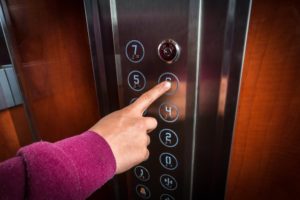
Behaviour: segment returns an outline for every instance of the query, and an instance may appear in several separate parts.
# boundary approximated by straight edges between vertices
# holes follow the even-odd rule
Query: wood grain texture
[[[295,0],[280,1],[262,0],[254,0],[253,5],[248,37],[245,62],[241,89],[239,106],[230,166],[227,191],[227,199],[233,200],[286,199],[300,199],[300,193],[300,2]]]
[[[80,133],[90,127],[99,118],[98,114],[94,84],[88,42],[88,38],[85,21],[83,1],[79,0],[69,1],[71,0],[31,0],[27,1],[19,0],[7,0],[7,5],[11,20],[11,24],[16,45],[16,49],[20,58],[20,63],[16,66],[32,118],[33,123],[36,131],[42,140],[54,141]]]
[[[20,147],[31,143],[32,141],[27,119],[26,118],[23,106],[21,104],[20,106],[14,107],[0,112],[0,162],[11,157],[15,156],[17,151]]]
[[[8,158],[9,158],[15,154],[17,150],[20,146],[17,136],[15,128],[13,122],[11,118],[10,112],[7,110],[0,112],[0,159],[2,161]]]

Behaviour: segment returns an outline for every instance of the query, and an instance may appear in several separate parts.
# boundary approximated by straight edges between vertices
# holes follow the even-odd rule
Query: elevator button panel
[[[145,199],[162,200],[186,199],[186,193],[185,188],[189,184],[186,169],[190,169],[190,165],[187,165],[190,154],[186,155],[191,145],[187,142],[185,136],[191,136],[192,120],[186,120],[193,118],[193,105],[187,111],[187,96],[194,97],[194,90],[187,95],[188,74],[191,70],[187,68],[187,61],[188,43],[187,38],[188,18],[187,13],[179,16],[173,14],[170,6],[177,9],[186,11],[190,8],[187,3],[183,1],[176,4],[156,0],[158,4],[166,7],[160,7],[158,13],[165,13],[167,17],[159,17],[157,21],[148,17],[151,15],[144,15],[142,11],[150,11],[145,7],[138,7],[143,5],[139,0],[133,0],[129,5],[129,1],[116,0],[116,4],[118,24],[118,29],[116,41],[116,52],[115,56],[118,84],[118,90],[120,104],[124,107],[132,103],[145,92],[162,82],[167,81],[171,83],[171,88],[163,95],[158,99],[145,111],[144,116],[149,117],[154,117],[158,123],[157,128],[149,134],[151,141],[148,147],[150,154],[149,159],[136,166],[126,174],[126,183],[128,194],[126,199],[135,200]],[[131,11],[130,5],[134,6]]]
[[[127,76],[127,82],[128,90],[124,92],[124,98],[126,99],[127,105],[133,103],[141,94],[157,84],[168,80],[171,84],[171,89],[165,93],[160,100],[156,101],[153,105],[144,112],[144,116],[147,115],[157,118],[159,123],[156,132],[150,134],[151,138],[151,143],[149,147],[150,155],[149,159],[132,170],[132,174],[134,178],[133,185],[134,186],[137,199],[162,199],[167,200],[180,199],[182,189],[177,187],[179,186],[178,179],[182,182],[183,172],[183,166],[180,164],[183,163],[182,148],[181,144],[185,141],[179,133],[184,132],[179,106],[182,108],[184,104],[185,93],[180,93],[181,83],[176,70],[165,70],[157,65],[154,69],[161,69],[159,70],[151,70],[150,66],[141,61],[140,63],[130,64],[126,65],[128,69],[125,68],[125,76]],[[136,40],[128,40],[126,47],[126,58],[130,61],[127,49],[133,44],[138,44],[131,41],[138,41]],[[150,191],[151,188],[155,188],[152,195]],[[176,47],[170,47],[172,50],[177,51]],[[145,54],[145,60],[147,60],[147,54]],[[178,44],[173,40],[172,40],[174,44]],[[178,65],[175,69],[180,69]],[[166,66],[175,67],[172,65],[168,65]],[[180,78],[183,78],[182,73]],[[149,80],[148,84],[145,83]]]

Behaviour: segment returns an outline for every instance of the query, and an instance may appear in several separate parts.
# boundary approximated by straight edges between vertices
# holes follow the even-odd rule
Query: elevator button
[[[169,95],[175,94],[178,88],[179,82],[179,81],[176,75],[172,73],[168,72],[161,74],[158,80],[158,83],[165,81],[167,81],[171,82],[171,90],[170,88],[166,94]]]
[[[150,178],[150,174],[149,172],[145,167],[141,166],[137,166],[136,168],[135,166],[134,173],[136,177],[137,178],[142,181],[144,181],[144,182],[149,180]]]
[[[132,90],[137,91],[141,91],[145,88],[146,84],[146,79],[144,75],[139,71],[138,70],[134,70],[130,72],[127,79],[128,83],[128,84]]]
[[[163,187],[168,190],[175,190],[177,187],[177,182],[175,178],[169,175],[165,174],[163,174],[162,176],[161,174],[160,181],[160,182],[162,186]]]
[[[178,164],[177,160],[175,156],[169,153],[161,153],[159,159],[160,163],[164,168],[169,170],[173,170],[177,168]]]
[[[179,45],[175,41],[171,39],[168,39],[161,42],[158,47],[158,55],[161,60],[169,64],[173,63],[178,60],[180,53],[180,49]]]
[[[159,139],[162,144],[167,147],[175,147],[178,143],[178,138],[175,132],[170,129],[164,129],[160,131],[159,135]]]
[[[168,194],[163,194],[160,196],[160,200],[175,200],[175,198]]]
[[[138,196],[144,199],[149,199],[151,196],[150,190],[144,185],[140,184],[136,186],[136,192]]]
[[[160,105],[159,110],[159,115],[163,121],[170,123],[175,122],[178,118],[179,114],[178,109],[175,105],[168,103],[164,103]]]
[[[125,53],[128,60],[134,63],[138,63],[142,61],[143,60],[145,51],[143,46],[141,42],[137,40],[131,40],[126,44]]]

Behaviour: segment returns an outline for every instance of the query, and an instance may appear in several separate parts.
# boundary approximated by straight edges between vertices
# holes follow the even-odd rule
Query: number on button
[[[145,167],[141,166],[137,166],[136,168],[135,166],[134,172],[136,177],[140,180],[145,182],[149,180],[150,178],[150,174],[149,172]]]
[[[127,59],[133,63],[138,63],[142,61],[144,56],[144,48],[141,42],[137,40],[132,40],[127,43],[125,48],[125,52]]]
[[[146,79],[144,75],[139,71],[138,70],[134,70],[130,72],[127,79],[128,83],[128,84],[132,90],[136,91],[140,91],[144,89],[146,84]]]
[[[159,139],[162,144],[167,147],[175,147],[178,143],[178,138],[175,132],[170,129],[164,129],[160,131],[159,135]]]
[[[173,170],[177,168],[178,164],[177,160],[175,156],[169,153],[162,153],[159,158],[160,163],[164,168],[169,170]]]
[[[160,105],[159,110],[159,114],[162,120],[169,123],[175,122],[178,118],[178,114],[179,115],[177,107],[175,105],[168,103],[164,103]]]

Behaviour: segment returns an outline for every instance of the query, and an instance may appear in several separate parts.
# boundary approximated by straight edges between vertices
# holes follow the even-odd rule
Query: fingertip
[[[163,85],[165,89],[170,89],[171,87],[171,82],[169,81],[164,81]]]

